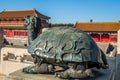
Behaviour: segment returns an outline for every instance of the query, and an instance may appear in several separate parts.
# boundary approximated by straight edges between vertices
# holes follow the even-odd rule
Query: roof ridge
[[[33,8],[34,12],[35,15],[38,16],[37,11],[35,8]]]
[[[49,17],[45,15],[44,15],[36,10],[34,7],[33,9],[21,10],[5,10],[1,12],[0,13],[0,17],[2,18],[6,18],[10,17],[8,18],[17,17],[23,17],[27,15],[32,16],[38,16],[41,18],[45,19],[49,19]],[[19,14],[18,15],[18,13],[19,13]],[[22,13],[22,14],[21,15],[21,13]],[[40,15],[41,16],[39,16],[39,15]]]
[[[118,21],[116,22],[76,22],[77,24],[82,23],[118,23]]]
[[[32,9],[25,9],[21,10],[23,9],[19,10],[8,10],[4,9],[3,12],[12,11],[33,11],[37,9],[34,8]]]

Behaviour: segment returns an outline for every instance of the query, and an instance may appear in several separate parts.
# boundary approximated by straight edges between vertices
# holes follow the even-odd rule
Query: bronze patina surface
[[[33,17],[28,16],[30,17],[26,17],[27,23],[26,22],[26,27],[29,31],[28,37],[29,43],[28,51],[34,59],[35,66],[28,67],[23,69],[23,72],[28,73],[55,73],[55,77],[56,76],[60,78],[84,78],[89,76],[90,77],[94,77],[94,75],[92,72],[91,68],[95,68],[93,67],[100,68],[107,68],[107,63],[106,58],[104,54],[98,47],[94,41],[89,35],[82,31],[73,27],[57,27],[51,28],[47,30],[38,36],[38,31],[36,31],[36,28],[39,27],[38,22],[40,22],[38,18],[36,17],[31,16]],[[58,66],[59,66],[63,68],[64,70],[60,72],[56,72],[55,68],[53,67]]]

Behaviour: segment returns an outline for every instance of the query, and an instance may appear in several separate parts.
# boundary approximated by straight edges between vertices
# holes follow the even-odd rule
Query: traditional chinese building
[[[5,38],[8,42],[8,44],[15,45],[13,44],[17,45],[20,44],[24,44],[26,47],[27,43],[26,44],[27,37],[27,31],[24,27],[24,23],[26,22],[24,18],[26,16],[36,16],[40,18],[41,20],[42,28],[48,27],[48,22],[50,18],[50,17],[44,15],[40,13],[35,9],[30,9],[32,10],[4,10],[1,12],[0,13],[0,28],[3,29],[3,34]]]
[[[93,39],[97,42],[117,42],[117,36],[118,34],[117,33],[120,28],[120,21],[116,22],[77,22],[75,25],[75,27],[82,30],[86,32],[93,37]]]

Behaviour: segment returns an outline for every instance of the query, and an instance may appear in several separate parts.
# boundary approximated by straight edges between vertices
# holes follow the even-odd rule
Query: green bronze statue
[[[38,32],[39,31],[35,32],[35,29],[40,26],[40,23],[38,26],[38,23],[40,19],[37,19],[37,17],[31,17],[29,16],[24,18],[28,21],[27,22],[25,26],[29,31],[28,37],[29,43],[28,52],[30,53],[34,60],[35,66],[28,67],[23,69],[23,72],[28,73],[55,73],[55,77],[56,76],[60,78],[81,78],[90,77],[94,77],[94,75],[91,69],[95,67],[99,69],[100,68],[107,68],[107,63],[105,55],[102,52],[98,47],[94,41],[89,35],[82,31],[73,27],[58,27],[50,28],[38,36]],[[56,72],[55,67],[55,66],[59,66],[63,68],[64,70],[60,72]]]
[[[24,25],[27,30],[28,28],[28,44],[30,45],[35,38],[37,38],[38,34],[39,35],[41,28],[41,20],[37,17],[31,16],[27,16],[25,17],[26,21],[26,24]]]

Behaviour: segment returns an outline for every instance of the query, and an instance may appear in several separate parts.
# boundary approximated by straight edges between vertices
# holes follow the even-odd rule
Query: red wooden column
[[[98,41],[102,42],[102,36],[101,38],[102,34],[100,32],[99,36],[100,34],[100,40]]]

